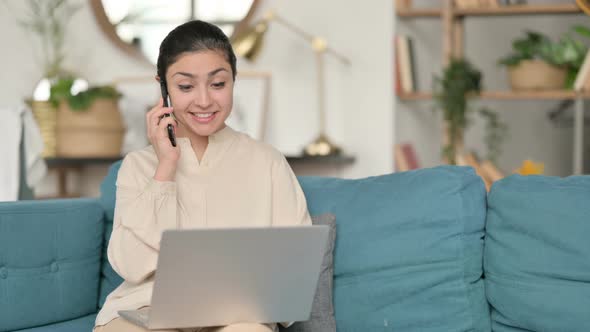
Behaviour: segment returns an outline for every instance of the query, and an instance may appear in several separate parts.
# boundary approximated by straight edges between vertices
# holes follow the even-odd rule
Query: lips
[[[214,112],[189,112],[189,115],[190,113],[192,119],[199,123],[208,123],[212,121],[215,117],[218,112]]]

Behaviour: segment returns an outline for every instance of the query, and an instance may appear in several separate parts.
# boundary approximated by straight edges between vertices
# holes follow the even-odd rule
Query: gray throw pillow
[[[316,292],[313,302],[311,316],[308,321],[300,322],[296,322],[288,328],[281,327],[279,331],[292,332],[335,332],[336,330],[333,301],[333,255],[336,233],[336,223],[334,214],[323,214],[321,215],[312,217],[312,223],[315,225],[328,225],[330,229],[328,243],[325,250]]]

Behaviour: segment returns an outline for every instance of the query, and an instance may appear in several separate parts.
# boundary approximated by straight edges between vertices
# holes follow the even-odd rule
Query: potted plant
[[[50,102],[58,109],[57,120],[57,155],[65,157],[120,157],[125,129],[124,123],[118,107],[118,100],[121,95],[113,86],[95,86],[76,94],[71,93],[74,82],[73,77],[62,77],[51,88]]]
[[[81,7],[70,3],[64,0],[27,0],[27,11],[23,18],[18,20],[19,25],[27,31],[39,38],[41,57],[37,60],[41,63],[42,71],[42,78],[51,84],[66,72],[63,67],[63,62],[65,58],[64,45],[68,22]],[[56,134],[57,116],[55,107],[47,100],[37,100],[31,98],[26,101],[30,106],[40,129],[44,144],[43,157],[56,156]]]
[[[442,111],[446,129],[446,140],[444,144],[442,153],[447,162],[451,164],[456,164],[456,158],[464,153],[464,132],[470,122],[470,114],[475,111],[470,105],[470,98],[479,96],[481,89],[481,72],[474,67],[465,59],[452,59],[449,65],[443,69],[442,77],[434,76],[434,99],[436,108]],[[486,120],[486,133],[484,137],[487,149],[486,159],[494,162],[501,152],[501,144],[507,129],[494,111],[483,107],[478,113]]]
[[[556,42],[539,32],[527,31],[525,37],[515,40],[512,44],[513,52],[499,60],[499,64],[508,67],[510,84],[513,90],[545,90],[571,88],[588,50],[587,46],[579,40],[574,38],[574,34],[581,36],[590,36],[590,30],[582,26],[576,26]]]

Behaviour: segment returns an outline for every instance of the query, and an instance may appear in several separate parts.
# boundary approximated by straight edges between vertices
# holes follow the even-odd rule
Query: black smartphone
[[[163,100],[163,106],[166,107],[170,107],[170,101],[166,85],[166,83],[162,82],[160,82],[161,92]],[[170,141],[173,147],[177,147],[173,126],[170,124],[167,125],[167,130]],[[170,114],[165,114],[166,118],[170,116]]]

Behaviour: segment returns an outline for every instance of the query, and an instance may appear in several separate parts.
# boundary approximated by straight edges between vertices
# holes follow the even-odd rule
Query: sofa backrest
[[[103,241],[103,210],[95,199],[66,199],[45,201],[25,201],[0,203],[0,331],[12,331],[76,318],[96,312],[98,297],[101,252]]]
[[[444,166],[440,167],[355,180],[348,180],[319,177],[303,177],[299,179],[306,196],[310,214],[317,215],[328,212],[336,215],[337,229],[335,256],[334,300],[338,330],[349,331],[384,331],[410,329],[424,331],[490,331],[489,310],[485,297],[482,276],[483,235],[486,207],[486,194],[484,184],[471,168]],[[101,202],[106,212],[105,242],[110,235],[114,208],[116,175],[120,166],[120,162],[113,165],[101,187]],[[113,271],[104,255],[100,301],[122,281]]]
[[[543,176],[524,176],[514,175],[493,184],[488,199],[487,229],[484,258],[486,293],[492,308],[492,321],[494,332],[520,331],[590,331],[590,176],[574,176],[566,178]]]
[[[101,192],[100,203],[104,211],[105,230],[104,235],[104,242],[101,269],[101,275],[99,299],[99,308],[102,307],[107,296],[117,287],[121,284],[123,280],[112,268],[112,267],[108,261],[107,253],[108,243],[112,232],[116,194],[116,181],[118,172],[122,162],[121,160],[112,164],[109,169],[108,173],[101,184],[100,190]]]
[[[337,229],[334,263],[334,303],[338,331],[490,331],[489,308],[485,297],[482,276],[482,261],[486,200],[485,185],[471,168],[443,166],[433,168],[354,180],[306,177],[300,179],[311,215],[331,213],[336,216]]]

